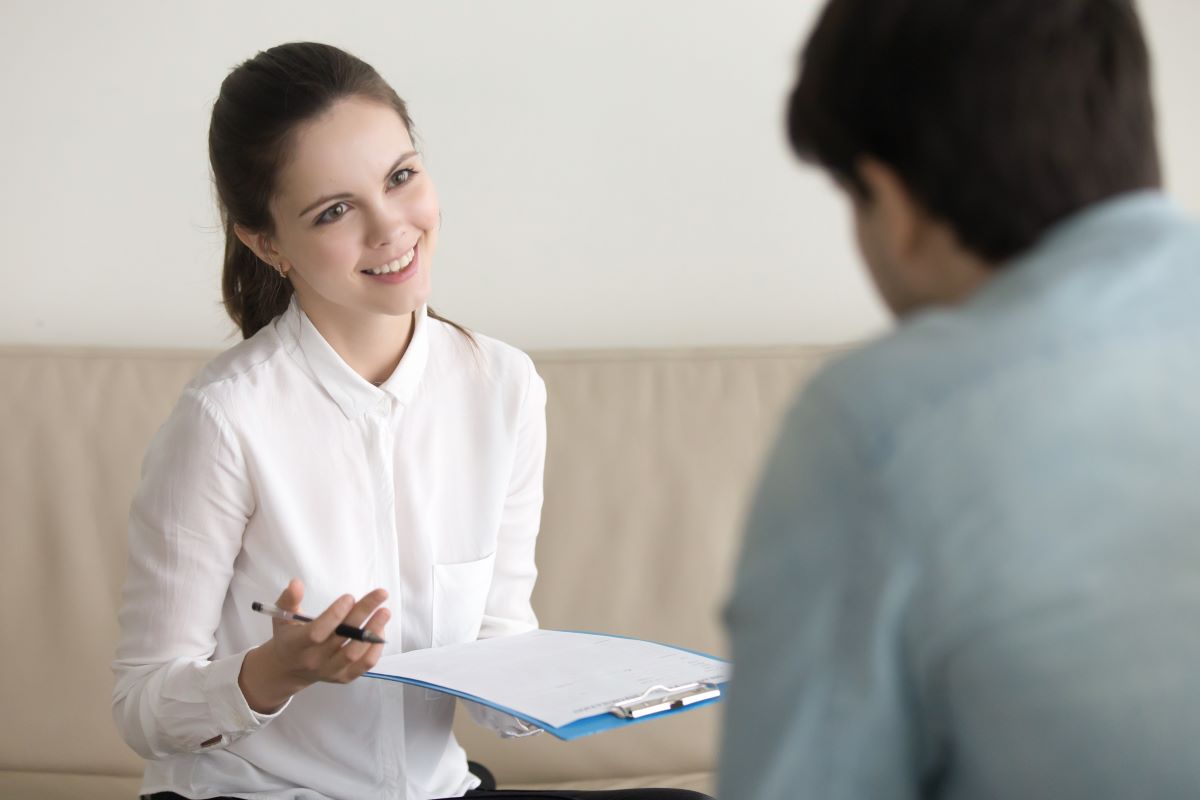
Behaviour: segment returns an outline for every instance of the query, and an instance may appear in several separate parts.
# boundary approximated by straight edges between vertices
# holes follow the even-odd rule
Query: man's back
[[[898,332],[838,363],[815,381],[790,418],[761,491],[729,615],[737,667],[725,745],[724,796],[746,798],[1019,797],[1023,798],[1196,797],[1200,791],[1200,487],[1200,231],[1154,192],[1104,202],[1061,225],[960,307],[913,316]]]

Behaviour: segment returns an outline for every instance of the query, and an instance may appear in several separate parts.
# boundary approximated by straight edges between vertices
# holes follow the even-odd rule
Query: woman
[[[223,300],[246,340],[217,358],[190,384],[147,453],[130,523],[130,560],[121,613],[113,714],[126,741],[148,761],[142,792],[153,798],[240,796],[302,798],[521,796],[529,793],[481,793],[450,730],[455,702],[446,696],[360,677],[384,654],[531,630],[537,623],[530,604],[545,452],[544,385],[524,353],[448,322],[426,307],[440,218],[437,196],[413,143],[406,105],[370,66],[333,47],[308,43],[274,47],[241,65],[223,82],[210,127],[210,160],[226,226]],[[283,610],[322,609],[310,626],[274,621],[250,612],[252,601],[275,598]],[[537,732],[517,720],[475,707],[475,717],[506,736]],[[574,797],[698,797],[694,793],[648,790],[624,793],[557,793]],[[388,644],[351,641],[333,634],[338,623],[364,627]]]

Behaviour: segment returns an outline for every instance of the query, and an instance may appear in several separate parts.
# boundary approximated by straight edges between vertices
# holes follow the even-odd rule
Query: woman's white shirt
[[[318,684],[304,690],[273,716],[250,710],[236,682],[245,652],[271,637],[271,620],[250,610],[251,601],[272,602],[293,576],[305,581],[304,611],[317,614],[344,592],[359,596],[378,586],[389,591],[385,654],[531,630],[538,625],[529,601],[535,579],[534,548],[540,520],[545,442],[545,388],[527,355],[479,334],[476,348],[458,331],[418,310],[412,340],[396,371],[378,388],[357,375],[326,342],[293,300],[286,314],[210,363],[188,387],[147,452],[130,519],[128,572],[120,615],[121,634],[115,664],[114,717],[127,743],[148,760],[142,792],[168,790],[199,797],[227,794],[265,798],[422,798],[455,796],[476,785],[450,729],[455,702],[443,695],[368,678],[345,685]]]

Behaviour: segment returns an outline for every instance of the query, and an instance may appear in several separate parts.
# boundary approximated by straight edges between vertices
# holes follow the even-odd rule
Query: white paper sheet
[[[392,655],[382,658],[370,672],[410,679],[466,693],[556,727],[609,711],[614,703],[632,698],[657,685],[673,687],[696,682],[724,683],[732,672],[727,662],[643,640],[582,633],[538,630],[532,632]]]

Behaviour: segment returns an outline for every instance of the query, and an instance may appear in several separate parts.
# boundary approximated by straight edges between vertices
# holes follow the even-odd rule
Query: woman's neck
[[[376,386],[387,380],[399,364],[411,341],[415,326],[415,312],[396,316],[358,312],[340,314],[333,310],[325,308],[313,309],[313,313],[301,303],[302,308],[316,329],[341,358],[359,375]]]

